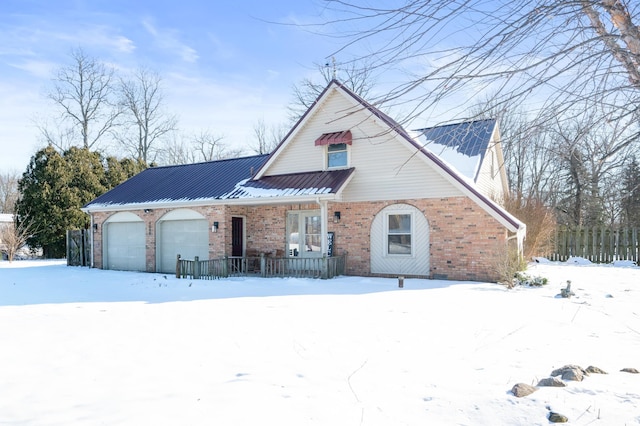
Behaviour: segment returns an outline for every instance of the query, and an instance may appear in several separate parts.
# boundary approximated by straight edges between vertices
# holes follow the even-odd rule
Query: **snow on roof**
[[[416,141],[431,151],[463,175],[475,182],[482,162],[496,124],[496,120],[488,119],[420,129],[416,130],[418,134]]]
[[[4,213],[0,213],[0,223],[12,223],[14,219],[13,218],[13,214]]]

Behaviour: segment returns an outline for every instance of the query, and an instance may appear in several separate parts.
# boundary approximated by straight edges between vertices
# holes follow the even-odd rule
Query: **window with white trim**
[[[411,256],[413,251],[412,248],[412,213],[387,213],[387,255]]]
[[[331,144],[327,145],[327,164],[328,168],[334,168],[347,167],[348,163],[348,158],[347,143],[338,143],[336,144]]]

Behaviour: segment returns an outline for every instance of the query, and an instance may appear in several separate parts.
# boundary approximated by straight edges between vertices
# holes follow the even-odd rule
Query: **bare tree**
[[[411,0],[390,6],[346,0],[327,0],[327,14],[332,14],[323,25],[332,26],[331,36],[345,38],[344,46],[332,54],[346,56],[353,54],[353,62],[366,61],[372,71],[395,69],[404,72],[404,79],[373,102],[402,103],[411,106],[405,120],[433,112],[439,107],[459,106],[473,102],[476,95],[492,91],[494,105],[521,104],[533,115],[549,120],[560,117],[570,120],[578,113],[572,105],[603,105],[601,120],[637,119],[637,106],[640,102],[640,31],[637,24],[640,19],[639,3],[620,0],[588,0],[556,1],[500,0],[488,3],[482,0],[454,1],[443,0],[425,1]]]
[[[267,154],[273,151],[282,140],[283,140],[287,133],[287,128],[284,124],[267,126],[263,118],[254,123],[253,127],[255,138],[254,144],[250,145],[250,149],[257,154]]]
[[[39,126],[46,141],[62,151],[68,148],[69,135],[79,136],[79,141],[74,140],[74,144],[86,148],[96,148],[102,140],[116,125],[116,120],[121,112],[117,105],[114,82],[114,70],[108,67],[94,58],[89,56],[81,49],[72,50],[71,57],[72,63],[59,69],[54,78],[53,86],[47,97],[61,110],[57,128],[62,130],[51,131],[45,126]]]
[[[619,191],[615,190],[616,181],[627,159],[632,153],[630,142],[635,139],[635,128],[627,121],[620,120],[602,124],[597,118],[602,115],[596,111],[591,111],[580,121],[576,120],[571,125],[558,121],[553,131],[555,142],[553,150],[562,167],[557,176],[565,180],[565,187],[556,203],[562,212],[566,213],[566,222],[575,225],[591,226],[614,222],[618,214],[610,209],[612,196],[619,197]]]
[[[34,231],[34,227],[28,222],[15,223],[15,221],[12,223],[4,225],[0,225],[0,250],[7,255],[9,262],[13,261],[18,251],[26,245],[27,240]]]
[[[120,79],[120,89],[121,103],[124,109],[123,113],[124,123],[115,134],[116,139],[120,144],[133,158],[146,164],[156,159],[158,148],[158,143],[161,139],[177,129],[178,117],[166,113],[163,108],[164,99],[159,75],[145,68],[141,68],[134,72],[129,80]]]
[[[161,157],[161,163],[167,165],[187,164],[198,162],[219,160],[223,159],[240,157],[243,153],[242,149],[229,148],[223,141],[224,136],[214,134],[208,130],[189,136],[183,136],[179,138],[174,138],[169,142],[165,144]]]
[[[15,213],[15,204],[19,197],[18,184],[19,176],[18,172],[10,171],[11,172],[0,173],[0,213]]]
[[[310,107],[331,80],[336,79],[355,93],[364,98],[368,97],[370,91],[375,84],[370,67],[365,63],[347,63],[337,64],[333,57],[331,60],[324,64],[314,64],[319,73],[319,77],[316,81],[309,78],[304,79],[293,87],[293,99],[287,108],[289,113],[289,117],[292,122],[296,122]]]

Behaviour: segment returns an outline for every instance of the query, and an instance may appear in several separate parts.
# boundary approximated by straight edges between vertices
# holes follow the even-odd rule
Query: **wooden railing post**
[[[200,267],[199,256],[195,256],[194,259],[193,278],[195,279],[199,279],[200,277]]]
[[[321,262],[321,279],[327,279],[329,275],[328,266],[328,259],[326,255],[323,255]]]
[[[222,271],[222,275],[225,279],[226,278],[229,276],[228,273],[228,257],[226,254],[223,258]]]
[[[266,260],[265,255],[264,253],[260,253],[260,271],[261,277],[266,277],[267,273],[266,266]]]
[[[177,254],[176,267],[176,278],[181,278],[181,255],[179,254]]]

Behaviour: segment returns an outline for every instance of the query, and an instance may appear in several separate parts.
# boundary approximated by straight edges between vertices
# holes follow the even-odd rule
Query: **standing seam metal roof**
[[[488,119],[484,120],[480,120],[420,129],[416,130],[420,135],[419,139],[426,141],[431,141],[434,143],[456,149],[460,153],[469,157],[480,156],[484,156],[496,124],[496,119]]]
[[[255,156],[199,163],[173,166],[155,167],[146,169],[87,204],[85,207],[111,205],[150,203],[164,201],[208,199],[216,199],[234,190],[238,182],[251,178],[253,173],[261,167],[268,155]]]
[[[147,169],[84,206],[85,208],[121,205],[193,200],[229,200],[247,198],[259,198],[283,196],[334,194],[339,191],[355,170],[355,168],[326,171],[321,171],[270,176],[266,176],[259,180],[251,180],[252,176],[269,156],[266,155],[184,165],[160,167]]]

